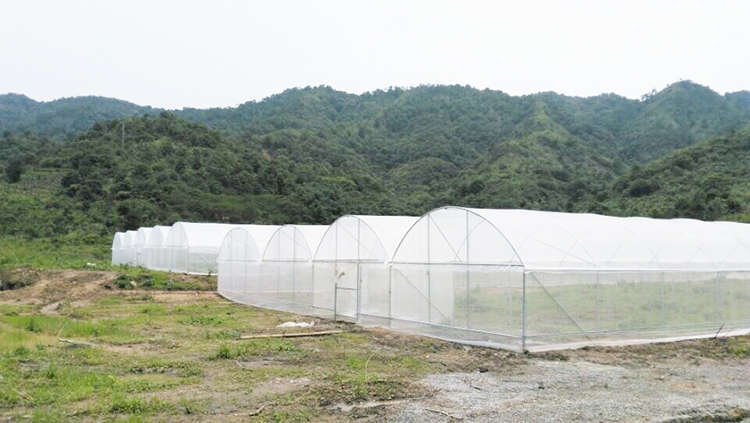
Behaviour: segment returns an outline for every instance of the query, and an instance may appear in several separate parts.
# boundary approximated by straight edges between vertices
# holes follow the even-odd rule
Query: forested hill
[[[750,121],[750,92],[746,91],[721,95],[708,88],[689,81],[682,81],[633,101],[613,94],[584,98],[547,93],[524,96],[510,96],[499,91],[479,90],[462,86],[424,86],[408,89],[392,89],[354,95],[323,87],[291,89],[257,102],[249,102],[234,108],[173,110],[176,115],[224,131],[228,136],[251,135],[260,136],[288,130],[325,132],[355,130],[358,139],[345,141],[354,144],[382,171],[389,171],[392,164],[411,160],[415,154],[420,155],[426,147],[449,157],[450,162],[473,161],[501,141],[524,138],[517,130],[531,116],[543,112],[551,124],[579,142],[606,157],[627,163],[643,163],[695,142],[747,126]],[[126,118],[147,113],[157,115],[160,110],[102,97],[67,98],[48,102],[37,102],[21,95],[0,95],[0,133],[11,131],[17,134],[29,131],[41,137],[60,139],[80,134],[99,121]],[[384,155],[383,150],[393,152],[396,156]]]
[[[20,94],[5,94],[0,96],[0,134],[8,131],[21,134],[27,132],[32,132],[39,136],[54,139],[63,139],[76,135],[89,129],[95,122],[122,118],[141,114],[158,112],[150,107],[139,106],[125,101],[110,98],[89,96],[85,97],[65,98],[47,102],[38,102]]]
[[[634,215],[665,217],[688,217],[706,220],[728,219],[750,222],[750,129],[730,133],[724,136],[695,144],[641,167],[634,167],[630,172],[615,183],[610,191],[601,193],[602,203],[598,205],[592,203],[587,207],[609,214],[629,216]]]
[[[101,98],[72,99],[48,110],[68,108],[66,113],[48,115],[63,128],[76,128],[86,120],[96,120],[84,131],[56,129],[32,110],[45,105],[21,96],[3,96],[0,122],[35,122],[29,131],[5,130],[0,135],[0,235],[25,235],[31,237],[73,236],[175,222],[180,219],[241,223],[329,223],[341,214],[420,214],[439,206],[450,205],[496,208],[518,208],[666,217],[678,216],[748,220],[750,209],[747,142],[750,117],[750,92],[721,95],[692,82],[680,82],[636,102],[612,94],[582,99],[547,93],[515,98],[501,92],[457,86],[427,86],[351,95],[324,87],[289,90],[258,103],[248,103],[237,108],[164,112]],[[88,102],[89,114],[79,115],[75,106]],[[99,120],[106,113],[135,117]],[[113,107],[100,111],[95,104],[108,104]]]

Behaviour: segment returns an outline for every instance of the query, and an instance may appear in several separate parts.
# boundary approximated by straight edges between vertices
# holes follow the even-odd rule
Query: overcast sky
[[[0,93],[15,92],[42,101],[71,96],[100,95],[163,108],[235,106],[248,100],[258,100],[292,87],[327,85],[353,94],[393,86],[407,87],[422,84],[459,84],[500,90],[515,95],[547,91],[582,96],[611,92],[634,98],[682,79],[690,79],[722,93],[750,89],[750,1],[457,1],[453,2],[423,1],[69,1],[0,0]]]

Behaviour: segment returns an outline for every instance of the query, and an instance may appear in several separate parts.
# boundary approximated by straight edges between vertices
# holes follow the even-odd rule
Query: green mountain
[[[172,111],[175,115],[210,126],[230,136],[266,135],[285,130],[329,132],[346,128],[357,132],[357,139],[348,139],[344,144],[363,154],[383,172],[423,154],[426,147],[435,155],[451,162],[464,162],[474,160],[500,141],[517,138],[517,124],[543,105],[550,120],[584,145],[611,159],[628,163],[643,163],[703,139],[747,126],[750,121],[750,92],[746,91],[721,95],[704,86],[688,81],[682,81],[633,101],[613,94],[584,98],[566,96],[550,92],[518,97],[510,96],[499,91],[479,90],[463,86],[422,86],[409,89],[389,89],[355,96],[326,87],[291,89],[257,102],[249,102],[234,108],[190,109]],[[80,134],[96,122],[148,114],[157,115],[160,110],[102,97],[67,98],[48,102],[38,102],[17,94],[0,95],[0,133],[11,131],[17,134],[30,131],[41,137],[62,139]]]
[[[635,167],[626,175],[616,181],[610,191],[603,194],[604,198],[600,205],[604,213],[622,215],[641,215],[659,217],[688,217],[706,220],[724,219],[750,221],[750,130],[737,131],[681,149],[661,159],[656,160],[642,167]],[[592,204],[591,208],[598,207]]]
[[[659,93],[647,97],[642,101],[643,108],[625,132],[626,142],[622,145],[621,157],[640,163],[660,157],[676,149],[691,145],[697,141],[749,126],[748,109],[742,102],[742,98],[748,96],[748,92],[735,93],[722,96],[706,87],[687,81],[671,85]]]
[[[15,94],[0,95],[0,134],[7,132],[19,133],[32,132],[39,136],[54,139],[63,139],[69,136],[75,135],[87,130],[96,122],[122,118],[147,113],[154,113],[158,111],[149,107],[140,106],[124,101],[110,98],[90,96],[84,97],[64,98],[48,102],[37,102],[23,95]]]
[[[729,142],[722,148],[705,146],[745,138],[750,117],[750,93],[745,91],[722,96],[690,81],[677,83],[637,101],[610,94],[584,98],[547,93],[516,97],[497,91],[460,86],[424,86],[351,95],[325,87],[294,89],[234,108],[163,112],[116,100],[91,97],[39,103],[19,95],[0,96],[0,169],[4,174],[0,204],[0,234],[42,237],[75,236],[170,222],[180,219],[227,222],[294,223],[328,223],[342,214],[420,214],[432,208],[449,204],[477,207],[516,208],[710,218],[746,218],[748,188],[742,181],[743,141]]]

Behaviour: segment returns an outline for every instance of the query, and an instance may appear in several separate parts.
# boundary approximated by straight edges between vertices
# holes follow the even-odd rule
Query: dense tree
[[[7,180],[11,183],[15,183],[19,182],[23,173],[25,169],[24,163],[23,159],[19,157],[11,160],[7,166],[5,171]]]

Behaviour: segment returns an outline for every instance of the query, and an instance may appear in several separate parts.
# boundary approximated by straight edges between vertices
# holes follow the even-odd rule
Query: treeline
[[[419,214],[441,205],[599,212],[618,215],[747,219],[750,201],[747,173],[750,108],[750,92],[721,95],[692,82],[681,82],[636,101],[613,95],[584,98],[567,97],[551,93],[514,97],[495,91],[456,86],[425,86],[408,90],[392,89],[355,96],[323,87],[292,90],[235,108],[162,112],[108,99],[68,99],[54,106],[55,125],[46,125],[39,112],[53,103],[38,103],[21,96],[0,96],[0,166],[4,174],[0,204],[0,233],[36,237],[94,233],[168,223],[182,219],[240,223],[328,223],[342,214]],[[90,120],[84,131],[76,129]],[[82,113],[76,104],[86,104]]]

